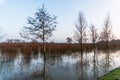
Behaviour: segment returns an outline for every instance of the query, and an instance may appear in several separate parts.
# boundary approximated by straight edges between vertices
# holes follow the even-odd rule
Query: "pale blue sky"
[[[75,23],[77,19],[78,13],[81,11],[83,11],[85,15],[85,17],[88,23],[88,25],[91,23],[95,24],[96,27],[100,30],[103,24],[104,20],[108,13],[109,11],[110,13],[110,14],[113,26],[113,31],[116,36],[116,38],[120,38],[120,0],[0,0],[0,26],[3,30],[3,32],[9,34],[4,38],[20,38],[19,33],[20,29],[21,31],[22,26],[26,25],[28,16],[29,16],[33,17],[38,8],[42,6],[42,4],[44,4],[48,11],[52,14],[56,15],[57,17],[58,25],[56,29],[57,30],[52,33],[54,33],[53,37],[51,37],[49,41],[54,40],[52,41],[59,42],[64,42],[66,41],[66,37],[68,37],[68,36],[73,38],[75,27]]]

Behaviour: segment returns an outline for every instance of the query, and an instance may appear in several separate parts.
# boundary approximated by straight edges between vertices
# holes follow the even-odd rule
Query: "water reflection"
[[[94,50],[93,59],[93,79],[96,79],[98,76],[99,69],[98,62],[98,55],[96,51],[97,50]]]
[[[94,50],[96,51],[88,52],[82,54],[79,52],[75,53],[59,54],[48,54],[46,55],[46,59],[44,59],[43,54],[41,54],[39,53],[34,55],[32,52],[28,54],[28,53],[26,54],[19,51],[16,53],[12,54],[8,53],[4,53],[0,52],[0,80],[93,80],[99,76],[103,75],[109,71],[115,68],[120,66],[120,62],[119,64],[120,58],[120,51],[113,52],[109,51],[104,51],[106,52]]]

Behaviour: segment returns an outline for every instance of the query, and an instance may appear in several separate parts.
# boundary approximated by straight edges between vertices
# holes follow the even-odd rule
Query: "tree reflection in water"
[[[111,69],[113,65],[112,66],[113,60],[113,59],[109,49],[104,52],[105,56],[104,54],[104,58],[105,59],[101,60],[100,64],[101,63],[102,70],[104,74],[111,70]]]
[[[94,49],[93,54],[93,79],[96,79],[98,76],[99,69],[98,68],[98,58],[97,54],[96,49]]]
[[[77,52],[77,53],[56,54],[46,54],[46,57],[44,61],[43,54],[42,54],[39,53],[34,55],[33,53],[29,53],[29,56],[28,53],[23,53],[19,52],[12,56],[12,53],[10,56],[10,53],[2,53],[0,57],[1,57],[0,60],[0,80],[38,80],[92,80],[119,66],[120,66],[120,63],[118,62],[120,58],[119,52],[115,52],[111,53],[110,51],[103,52],[95,50],[96,51],[84,53],[82,54]],[[7,61],[4,61],[5,60]]]
[[[89,58],[85,55],[87,54],[80,53],[80,57],[79,55],[80,58],[78,62],[76,64],[76,70],[78,77],[78,80],[87,80],[88,76],[87,78],[87,69],[88,71],[90,64],[89,66],[89,62],[87,58]],[[80,75],[78,75],[78,74],[79,74]]]

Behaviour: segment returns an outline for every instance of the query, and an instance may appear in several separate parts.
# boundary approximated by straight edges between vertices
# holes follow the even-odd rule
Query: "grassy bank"
[[[103,76],[100,77],[96,80],[120,80],[120,68],[116,68],[118,69],[115,69],[111,71]]]

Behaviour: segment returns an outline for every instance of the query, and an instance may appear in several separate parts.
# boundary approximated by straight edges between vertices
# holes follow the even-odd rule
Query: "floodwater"
[[[58,54],[48,54],[46,55],[46,59],[43,59],[43,55],[39,53],[35,55],[33,53],[24,55],[20,52],[17,52],[17,54],[12,55],[12,53],[0,53],[0,80],[93,80],[98,77],[103,75],[108,72],[120,66],[120,51],[118,50],[119,51],[109,52],[109,53],[101,51],[96,51],[96,53],[94,56],[94,52],[84,52],[83,56],[82,54],[78,52],[74,53]]]

